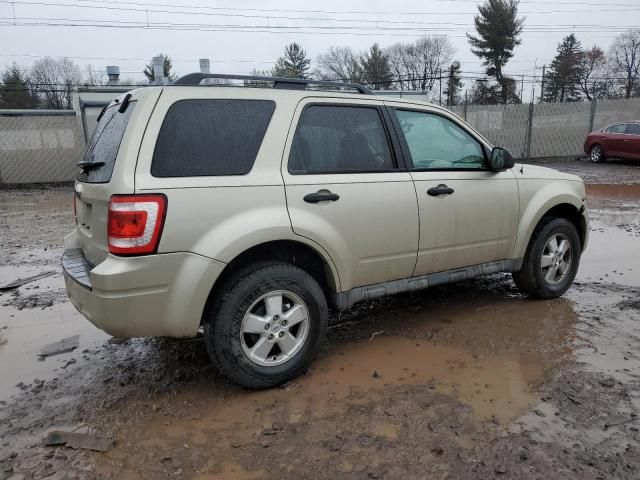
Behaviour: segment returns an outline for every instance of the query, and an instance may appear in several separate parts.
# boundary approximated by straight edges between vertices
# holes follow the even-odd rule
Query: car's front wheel
[[[322,289],[313,277],[303,270],[290,264],[273,263],[250,267],[240,272],[224,285],[225,290],[214,305],[205,324],[204,335],[208,352],[220,371],[232,381],[247,388],[257,389],[273,387],[286,382],[301,374],[310,364],[317,354],[327,329],[328,308]]]
[[[591,148],[589,152],[589,155],[592,162],[596,163],[600,163],[604,161],[605,157],[604,158],[604,153],[602,147],[598,144],[594,144]]]
[[[513,273],[513,279],[520,290],[532,296],[543,298],[553,298],[564,294],[572,284],[578,270],[581,253],[581,242],[575,226],[565,218],[547,218],[537,227],[531,239],[525,255],[521,271]]]

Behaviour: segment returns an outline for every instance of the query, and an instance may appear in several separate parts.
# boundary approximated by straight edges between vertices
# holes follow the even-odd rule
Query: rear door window
[[[120,145],[136,102],[134,101],[129,103],[124,112],[119,112],[120,105],[117,104],[106,109],[99,121],[86,149],[81,162],[90,164],[82,169],[76,178],[79,182],[92,183],[106,183],[110,181]]]
[[[311,105],[304,109],[292,142],[288,165],[288,169],[291,174],[319,174],[376,172],[393,170],[395,167],[387,136],[378,108],[365,106]]]
[[[640,124],[636,123],[629,123],[631,124],[627,124],[626,131],[627,134],[636,135],[640,135]]]
[[[155,147],[151,169],[152,175],[156,177],[177,177],[239,175],[247,174],[253,166],[264,136],[275,108],[274,101],[261,100],[195,99],[178,101],[169,108],[162,125]]]
[[[624,124],[617,124],[612,126],[607,129],[607,133],[618,134],[620,134],[625,133],[626,125]]]

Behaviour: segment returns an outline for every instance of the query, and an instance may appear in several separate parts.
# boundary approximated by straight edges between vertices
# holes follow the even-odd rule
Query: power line
[[[315,9],[311,10],[289,9],[272,9],[254,8],[246,7],[242,8],[236,7],[217,7],[183,4],[178,4],[133,2],[129,2],[114,0],[75,0],[78,2],[84,2],[108,4],[167,7],[176,8],[187,8],[201,10],[249,11],[255,11],[267,13],[311,13],[334,14],[365,14],[369,15],[373,14],[396,15],[432,15],[434,12],[404,11],[405,12],[391,11],[353,10],[349,11]],[[602,6],[622,7],[634,7],[638,8],[638,5],[633,3],[629,4],[592,2],[583,1],[573,2],[566,1],[520,0],[520,4],[527,4],[538,5],[542,4],[557,5],[580,6],[591,6],[598,7],[598,12]],[[452,3],[466,3],[470,5],[479,5],[483,0],[473,0],[469,1],[459,0],[433,0],[436,1]],[[536,12],[518,12],[522,14]]]
[[[304,26],[284,25],[209,24],[205,23],[199,24],[171,22],[152,22],[85,19],[74,19],[43,17],[0,17],[5,26],[33,26],[66,27],[130,28],[147,29],[209,31],[227,31],[273,33],[293,33],[338,34],[376,36],[374,35],[396,36],[400,34],[387,33],[383,32],[422,32],[418,34],[405,34],[415,36],[422,36],[426,33],[447,33],[458,28],[436,28],[389,27],[379,26],[375,28],[352,26],[347,27],[339,26],[318,26],[308,25]],[[624,32],[628,27],[610,27],[603,29],[593,29],[588,26],[578,26],[577,33],[618,32]],[[547,27],[537,26],[524,29],[530,33],[565,32],[567,26],[551,26]],[[464,37],[467,35],[449,35],[455,37]]]
[[[325,18],[311,17],[289,16],[278,15],[274,16],[261,14],[219,13],[197,12],[162,10],[154,10],[132,7],[89,5],[80,5],[65,3],[53,3],[37,1],[22,1],[0,0],[0,3],[9,4],[30,5],[78,8],[123,11],[131,11],[141,13],[155,13],[220,17],[235,17],[267,20],[267,28],[270,20],[304,20],[309,21],[365,23],[375,25],[378,30],[382,23],[384,29],[384,24],[399,25],[448,25],[468,27],[469,23],[449,22],[421,22],[402,20],[366,19]],[[559,24],[550,26],[546,24],[542,25],[528,24],[524,29],[542,28],[547,29],[551,28],[602,27],[621,29],[633,28],[635,25],[622,26],[618,24],[614,25],[604,25],[600,24]],[[23,19],[35,20],[33,17],[19,17]],[[41,18],[45,20],[54,20],[47,18]],[[633,10],[640,10],[640,6]],[[14,16],[14,21],[19,18]],[[340,28],[338,27],[326,27],[330,28]],[[79,19],[83,21],[88,19]],[[143,23],[148,24],[148,21]]]

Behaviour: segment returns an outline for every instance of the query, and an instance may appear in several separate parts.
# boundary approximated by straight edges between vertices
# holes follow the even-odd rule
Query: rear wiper
[[[83,169],[83,170],[87,170],[92,168],[99,167],[105,165],[105,162],[101,161],[82,161],[77,163],[77,166]]]

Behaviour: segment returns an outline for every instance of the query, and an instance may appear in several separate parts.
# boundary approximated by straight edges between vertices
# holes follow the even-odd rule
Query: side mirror
[[[499,171],[512,168],[515,164],[515,160],[512,156],[509,151],[501,147],[494,147],[491,153],[490,168],[495,171]]]

